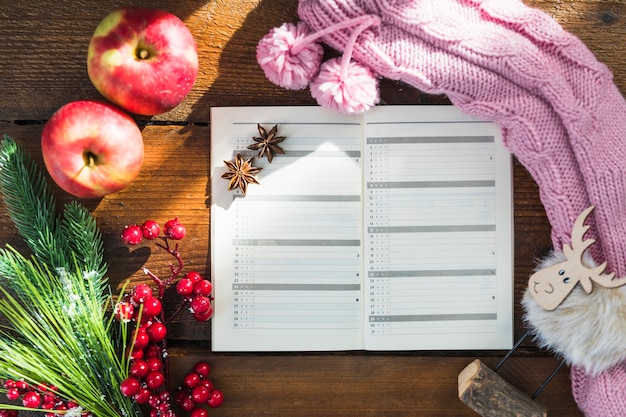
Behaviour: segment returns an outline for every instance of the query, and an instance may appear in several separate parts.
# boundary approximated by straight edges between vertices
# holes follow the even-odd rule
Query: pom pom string
[[[320,38],[334,32],[351,27],[358,26],[357,30],[355,30],[356,35],[352,41],[352,38],[349,39],[354,43],[358,35],[369,26],[377,25],[381,22],[378,16],[370,15],[364,15],[331,25],[319,31],[313,33],[307,36],[296,39],[291,49],[291,53],[295,55],[309,44],[316,41]]]
[[[381,21],[377,16],[367,15],[359,19],[358,25],[352,32],[346,43],[341,59],[333,58],[323,64],[318,75],[310,84],[310,90],[312,95],[322,107],[328,108],[345,114],[357,114],[365,112],[379,101],[378,87],[376,77],[369,68],[352,60],[352,54],[358,38],[364,30],[374,25],[378,25]],[[332,25],[333,30],[337,29],[336,25]]]
[[[371,26],[377,25],[380,23],[380,19],[376,16],[372,15],[363,16],[363,20],[353,32],[347,42],[344,51],[342,59],[341,68],[341,77],[343,80],[347,76],[349,63],[351,59],[353,50],[355,46],[357,38],[363,31]]]

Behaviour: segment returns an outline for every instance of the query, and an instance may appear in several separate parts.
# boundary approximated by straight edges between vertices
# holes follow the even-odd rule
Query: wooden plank
[[[404,355],[385,353],[339,355],[327,354],[272,354],[258,355],[236,354],[205,354],[201,352],[185,350],[172,352],[174,381],[180,381],[188,370],[199,360],[208,361],[212,367],[211,377],[217,387],[225,392],[225,401],[221,408],[210,411],[211,417],[258,417],[262,416],[285,417],[411,417],[418,416],[457,417],[478,415],[456,397],[457,375],[474,358],[468,357],[455,357]],[[511,378],[511,372],[515,372],[514,379],[509,379],[519,390],[532,394],[557,362],[551,358],[542,357],[533,359],[536,366],[528,367],[528,358],[513,357],[502,371],[503,379]],[[569,379],[566,371],[562,370],[548,387],[536,398],[538,403],[549,404],[549,417],[574,417],[583,415],[575,410],[569,395]],[[485,362],[492,366],[495,358],[484,358]]]
[[[0,103],[0,120],[44,120],[67,101],[100,98],[88,78],[86,70],[86,56],[89,40],[100,19],[119,4],[112,1],[87,1],[78,6],[73,2],[42,0],[34,7],[30,4],[4,1],[0,8],[3,23],[0,27],[0,75],[0,89],[3,93]],[[175,121],[208,122],[210,106],[240,105],[315,104],[307,91],[290,92],[272,85],[264,76],[255,59],[256,44],[271,28],[288,21],[296,21],[296,0],[191,0],[183,2],[151,1],[142,0],[132,3],[169,10],[184,19],[197,40],[201,63],[199,80],[187,99],[178,108],[152,119]],[[564,2],[553,0],[526,0],[527,4],[545,10],[569,30],[581,37],[603,62],[614,70],[616,85],[626,92],[626,62],[622,59],[626,25],[620,24],[620,17],[626,15],[626,3],[609,0]],[[384,104],[441,102],[441,98],[424,95],[399,83],[384,82],[381,95]]]

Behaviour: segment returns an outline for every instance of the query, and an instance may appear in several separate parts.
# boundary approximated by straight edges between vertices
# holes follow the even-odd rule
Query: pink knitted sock
[[[626,109],[621,95],[613,83],[609,70],[597,60],[584,44],[578,38],[563,30],[559,24],[542,12],[525,6],[517,0],[465,0],[478,8],[485,17],[523,35],[536,45],[545,57],[551,57],[551,64],[571,87],[574,98],[586,117],[580,119],[564,117],[579,163],[587,184],[591,200],[602,209],[597,215],[598,226],[601,230],[604,255],[609,264],[620,276],[624,276],[624,218],[626,209],[624,194],[626,185],[623,168],[626,126],[624,122]],[[571,370],[572,390],[575,400],[587,417],[614,417],[626,415],[626,362],[596,375],[590,375],[581,367],[573,366]]]
[[[571,368],[572,390],[574,398],[580,409],[584,412],[586,417],[621,417],[626,415],[626,390],[623,389],[626,385],[626,365],[622,364],[616,366],[609,370],[595,376],[588,375],[585,371],[575,366]]]
[[[541,198],[552,226],[552,237],[554,245],[559,248],[565,243],[569,243],[572,226],[578,214],[590,205],[583,180],[565,131],[556,114],[544,100],[495,73],[424,41],[395,25],[382,22],[377,27],[364,30],[352,50],[352,56],[381,76],[392,79],[401,80],[425,92],[435,94],[446,94],[452,102],[467,113],[483,119],[496,121],[502,128],[505,138],[505,144],[528,170],[538,184]],[[364,8],[357,2],[345,0],[301,0],[298,11],[301,18],[314,32],[326,31],[330,27],[355,18],[380,11],[371,3],[364,5],[370,8]],[[322,40],[337,50],[344,51],[349,43],[351,34],[350,27],[324,34]],[[595,237],[592,231],[588,237]]]

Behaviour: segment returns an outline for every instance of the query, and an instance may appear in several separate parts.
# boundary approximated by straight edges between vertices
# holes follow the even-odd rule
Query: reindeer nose
[[[541,282],[533,281],[534,287],[533,285],[533,290],[535,293],[539,293],[539,289],[537,288],[542,284],[540,283]],[[550,284],[548,284],[546,288],[548,289],[544,289],[544,292],[550,294],[554,292],[554,287]]]

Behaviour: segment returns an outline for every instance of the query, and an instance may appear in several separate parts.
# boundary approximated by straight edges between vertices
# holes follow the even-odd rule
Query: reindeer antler
[[[626,279],[613,280],[614,274],[603,275],[607,262],[593,268],[589,268],[584,265],[583,258],[584,252],[596,241],[592,239],[584,240],[584,236],[590,226],[584,224],[586,219],[594,208],[593,205],[582,212],[573,225],[571,246],[566,244],[562,247],[566,260],[536,272],[529,279],[529,291],[538,304],[547,310],[552,310],[559,306],[579,282],[587,293],[592,292],[592,281],[604,287],[613,288],[626,284]]]
[[[571,246],[566,244],[563,246],[563,252],[568,260],[573,260],[574,256],[582,265],[582,257],[586,249],[592,245],[595,241],[595,239],[590,239],[584,240],[584,236],[590,227],[589,225],[585,225],[585,221],[594,208],[593,205],[582,212],[578,217],[573,225],[571,239]]]

